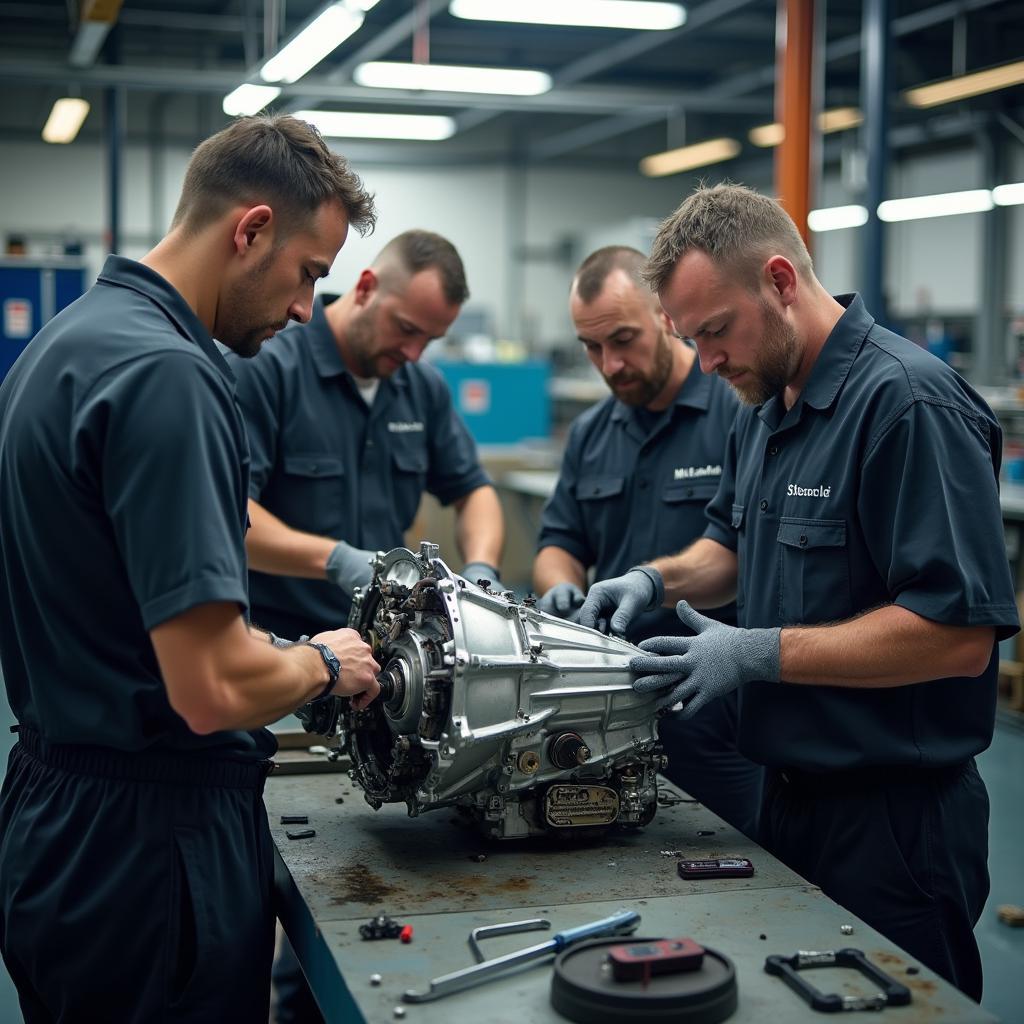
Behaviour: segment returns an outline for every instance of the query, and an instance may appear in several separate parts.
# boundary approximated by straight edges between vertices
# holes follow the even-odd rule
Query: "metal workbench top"
[[[596,920],[622,908],[638,910],[642,919],[637,935],[647,937],[690,937],[727,955],[736,966],[740,1005],[730,1021],[799,1024],[822,1019],[781,982],[762,971],[766,955],[852,947],[862,949],[870,959],[911,988],[914,1002],[882,1011],[900,1024],[927,1022],[992,1022],[994,1018],[925,968],[911,976],[905,970],[916,962],[713,814],[668,786],[663,791],[671,801],[646,829],[579,844],[541,840],[489,843],[444,809],[410,820],[403,805],[387,805],[375,813],[343,774],[270,776],[265,797],[277,850],[276,879],[280,897],[280,916],[328,1022],[392,1022],[396,1006],[404,1005],[406,1021],[428,1024],[479,1021],[525,1024],[562,1021],[549,1004],[551,966],[536,966],[434,1002],[411,1005],[400,1002],[405,989],[425,989],[430,979],[472,964],[467,937],[473,927],[546,916],[553,930],[491,938],[482,948],[491,957],[542,941],[554,931]],[[675,851],[686,857],[745,856],[756,864],[753,878],[685,882],[677,876]],[[358,926],[381,912],[414,927],[413,943],[360,940]],[[870,995],[871,987],[854,971],[831,969],[815,972],[809,980],[824,991]],[[281,814],[306,814],[316,834],[312,839],[288,840]],[[843,923],[855,926],[852,936],[839,932]],[[383,976],[379,987],[369,983],[374,972]]]

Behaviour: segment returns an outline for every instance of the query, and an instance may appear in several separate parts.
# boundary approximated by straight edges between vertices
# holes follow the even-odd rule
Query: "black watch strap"
[[[329,678],[322,691],[309,702],[311,703],[322,700],[330,695],[340,677],[341,667],[339,660],[327,645],[313,641],[306,640],[304,644],[317,650],[329,671]]]

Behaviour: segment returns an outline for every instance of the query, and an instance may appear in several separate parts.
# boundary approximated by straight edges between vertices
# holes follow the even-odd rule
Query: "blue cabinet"
[[[80,260],[56,258],[40,259],[13,256],[0,258],[0,379],[1,381],[27,344],[49,319],[84,293],[86,268]]]

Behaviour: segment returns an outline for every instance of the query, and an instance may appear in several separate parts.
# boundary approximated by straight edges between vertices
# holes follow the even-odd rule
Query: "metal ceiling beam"
[[[102,46],[118,18],[122,0],[80,0],[78,7],[79,19],[69,56],[69,62],[76,67],[86,67],[93,64]]]
[[[227,94],[239,84],[238,72],[203,69],[104,65],[74,70],[63,64],[4,59],[0,63],[0,79],[21,83],[65,84],[72,81],[80,86],[121,86],[134,89],[165,92]],[[664,110],[665,93],[661,90],[607,87],[556,88],[547,93],[529,97],[484,95],[473,98],[477,105],[488,110],[580,114],[618,114],[643,108]],[[326,99],[348,104],[437,108],[461,106],[467,101],[464,93],[410,92],[331,83],[324,79],[307,76],[297,82],[283,87],[282,95],[287,98]],[[727,98],[708,101],[704,92],[676,95],[672,101],[688,104],[692,109],[721,112],[761,113],[770,108],[765,98]]]
[[[928,9],[894,19],[891,28],[893,38],[899,38],[928,27],[948,21],[963,13],[975,12],[1000,3],[1006,0],[952,0]],[[775,71],[773,65],[734,76],[708,88],[706,95],[719,99],[736,98],[774,85]],[[618,115],[588,126],[586,134],[580,134],[587,145],[613,138],[637,127],[644,122],[634,119],[630,124]],[[859,33],[835,41],[826,47],[824,59],[828,62],[860,54],[862,39]],[[538,152],[537,159],[545,159],[571,152],[570,148],[558,145],[556,138],[538,143],[530,152]],[[457,118],[460,131],[488,119],[488,116]],[[653,123],[663,116],[650,110],[646,123]]]
[[[121,11],[118,21],[123,25],[144,27],[163,28],[194,32],[216,32],[228,34],[238,34],[244,30],[244,16],[178,12],[171,10],[137,10],[129,8]],[[0,19],[13,19],[67,22],[68,16],[66,9],[59,7],[46,7],[36,3],[0,3]]]

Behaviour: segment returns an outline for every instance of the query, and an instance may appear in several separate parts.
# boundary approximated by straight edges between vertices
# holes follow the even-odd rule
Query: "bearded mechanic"
[[[651,638],[633,663],[638,691],[663,690],[663,703],[686,702],[686,715],[739,688],[739,750],[768,767],[761,817],[761,842],[801,875],[976,1000],[982,996],[982,971],[973,931],[987,896],[988,798],[973,758],[990,744],[994,725],[998,640],[1017,632],[1019,623],[1004,543],[998,489],[1002,433],[991,411],[967,382],[939,360],[877,324],[856,295],[831,296],[818,282],[801,235],[779,204],[739,185],[697,189],[660,227],[645,274],[679,334],[695,341],[702,370],[726,378],[745,404],[729,436],[720,488],[709,506],[706,534],[683,552],[592,587],[580,616],[587,626],[607,616],[620,632],[642,611],[677,602],[678,617],[694,636]],[[736,596],[740,628],[723,625],[697,612]]]

